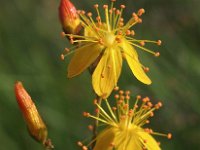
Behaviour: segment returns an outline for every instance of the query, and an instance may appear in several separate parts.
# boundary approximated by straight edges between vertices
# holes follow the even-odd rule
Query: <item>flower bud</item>
[[[71,0],[61,0],[60,2],[59,11],[59,15],[60,21],[62,25],[63,29],[66,34],[78,34],[80,32],[81,28],[80,19],[76,9],[72,2],[69,1]]]
[[[54,148],[49,139],[47,141],[47,136],[48,134],[46,126],[43,121],[34,103],[31,98],[27,92],[24,88],[21,82],[16,82],[15,87],[15,93],[18,104],[20,109],[22,113],[30,134],[33,138],[44,145],[45,147],[50,148]]]

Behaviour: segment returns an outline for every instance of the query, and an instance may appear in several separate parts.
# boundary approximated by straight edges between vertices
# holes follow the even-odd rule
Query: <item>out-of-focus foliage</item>
[[[86,110],[93,111],[92,105],[92,101],[95,96],[92,91],[90,75],[87,71],[80,76],[70,80],[66,78],[67,63],[69,59],[63,63],[59,58],[63,48],[70,45],[67,40],[60,37],[61,28],[58,17],[58,7],[59,1],[51,0],[46,1],[34,0],[1,0],[0,3],[0,142],[1,140],[0,149],[5,150],[31,150],[42,149],[42,147],[31,139],[28,135],[22,116],[19,110],[15,99],[13,86],[16,80],[22,81],[27,90],[31,95],[48,126],[50,136],[55,145],[56,149],[67,149],[72,150],[79,149],[75,142],[91,135],[87,128],[89,121],[82,117],[82,111]],[[200,149],[199,140],[200,142],[200,94],[199,90],[200,82],[200,41],[200,1],[196,0],[118,0],[118,4],[124,3],[126,5],[125,16],[131,16],[132,11],[137,11],[140,7],[145,8],[146,13],[143,17],[143,23],[134,27],[137,38],[154,39],[154,40],[161,39],[164,44],[160,47],[147,45],[147,47],[160,51],[162,57],[156,58],[141,51],[141,58],[145,65],[149,66],[151,71],[149,75],[154,83],[149,86],[143,85],[136,80],[131,73],[126,64],[124,64],[123,72],[118,85],[124,89],[129,89],[133,92],[132,96],[139,94],[146,96],[147,95],[156,101],[161,99],[164,104],[163,109],[159,110],[151,122],[152,127],[160,132],[173,132],[173,139],[170,141],[164,138],[159,138],[162,144],[162,148],[166,150],[171,149],[181,150],[184,149]],[[93,5],[99,1],[92,0],[72,0],[78,9],[92,9]],[[109,3],[102,0],[101,2]]]

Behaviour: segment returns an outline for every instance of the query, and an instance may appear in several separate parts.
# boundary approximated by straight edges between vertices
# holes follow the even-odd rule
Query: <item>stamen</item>
[[[158,39],[157,44],[159,47],[162,43],[162,41],[160,40],[159,41]]]
[[[142,7],[141,9],[139,9],[137,14],[138,16],[142,16],[143,13],[144,15],[145,11]]]

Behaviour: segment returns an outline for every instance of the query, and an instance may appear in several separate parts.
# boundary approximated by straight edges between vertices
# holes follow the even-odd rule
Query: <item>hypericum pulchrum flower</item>
[[[75,7],[71,1],[69,0],[62,0],[60,1],[59,10],[59,15],[60,21],[62,25],[64,32],[68,34],[78,34],[80,32],[81,28],[79,14],[78,16],[77,11]]]
[[[106,104],[100,106],[95,99],[94,103],[97,107],[97,111],[100,117],[94,116],[87,112],[84,112],[84,116],[89,117],[95,119],[99,121],[99,126],[103,126],[104,128],[97,136],[88,146],[84,145],[80,142],[77,143],[85,150],[89,147],[91,143],[96,142],[95,146],[93,150],[161,150],[159,142],[154,139],[152,135],[156,135],[168,137],[166,138],[171,139],[172,135],[171,133],[167,134],[158,133],[147,127],[142,127],[146,124],[149,124],[149,118],[154,116],[154,111],[162,106],[162,102],[159,102],[155,105],[151,103],[148,97],[142,99],[141,96],[137,96],[136,100],[134,104],[131,103],[130,96],[130,92],[128,91],[125,92],[121,90],[118,92],[120,93],[115,95],[116,103],[116,107],[111,107],[106,98],[103,102]],[[105,109],[102,107],[104,106],[108,107]]]
[[[70,78],[80,74],[87,68],[92,65],[94,65],[94,71],[92,75],[92,81],[93,87],[98,96],[106,98],[109,96],[113,89],[117,84],[118,79],[120,75],[122,67],[122,63],[123,57],[127,62],[134,75],[137,79],[145,84],[151,84],[151,81],[148,77],[145,72],[149,70],[148,67],[145,67],[140,63],[137,52],[134,48],[138,48],[144,51],[154,54],[155,56],[159,56],[159,52],[154,52],[144,47],[145,43],[155,43],[160,46],[162,41],[138,40],[134,38],[135,32],[129,29],[137,24],[142,22],[141,15],[145,12],[144,9],[140,9],[137,13],[133,13],[131,18],[125,24],[122,15],[125,5],[121,5],[119,10],[114,7],[114,1],[116,0],[111,0],[111,6],[103,5],[105,17],[100,16],[99,4],[95,4],[94,7],[96,9],[97,15],[94,17],[95,19],[92,18],[93,14],[91,12],[85,13],[85,11],[78,11],[81,19],[81,24],[84,28],[84,36],[69,34],[63,34],[63,36],[69,37],[72,44],[75,43],[80,43],[69,50],[67,47],[61,57],[63,59],[68,55],[75,52],[68,67],[68,77]]]
[[[41,117],[34,103],[31,98],[27,92],[24,88],[21,82],[17,81],[15,85],[15,93],[18,104],[20,109],[22,113],[30,134],[34,139],[41,143],[48,149],[53,149],[54,147],[52,144],[50,139],[47,139],[48,133],[46,126]]]

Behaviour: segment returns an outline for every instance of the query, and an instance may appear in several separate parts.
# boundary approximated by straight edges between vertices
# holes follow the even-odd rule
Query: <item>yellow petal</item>
[[[87,44],[84,46],[79,47],[81,48],[76,49],[76,51],[69,64],[68,69],[68,77],[70,78],[80,74],[81,73],[93,63],[97,58],[100,54],[102,49],[102,46],[98,44],[94,43],[90,44]]]
[[[95,145],[94,150],[113,150],[113,146],[112,148],[111,143],[113,143],[114,138],[117,131],[116,132],[116,128],[109,128],[105,130],[97,136],[96,144]]]
[[[125,53],[131,57],[132,57],[136,60],[138,60],[138,56],[137,52],[134,48],[134,47],[130,45],[126,39],[122,39],[122,41],[119,46],[122,48],[122,52]]]
[[[138,132],[138,136],[142,137],[141,138],[141,141],[145,147],[149,150],[161,150],[161,149],[155,139],[148,133],[144,131],[140,131],[142,132]],[[144,142],[145,139],[146,142]]]
[[[144,71],[140,62],[139,62],[137,53],[133,47],[129,44],[128,43],[124,43],[124,44],[123,48],[128,48],[126,49],[127,50],[123,49],[124,50],[124,54],[130,68],[137,79],[145,84],[151,84],[151,81]]]
[[[98,95],[103,97],[106,98],[109,96],[112,91],[114,87],[117,83],[119,76],[121,72],[122,64],[122,58],[120,50],[117,46],[116,48],[107,48],[104,53],[92,76],[92,81],[93,87],[95,91]]]

